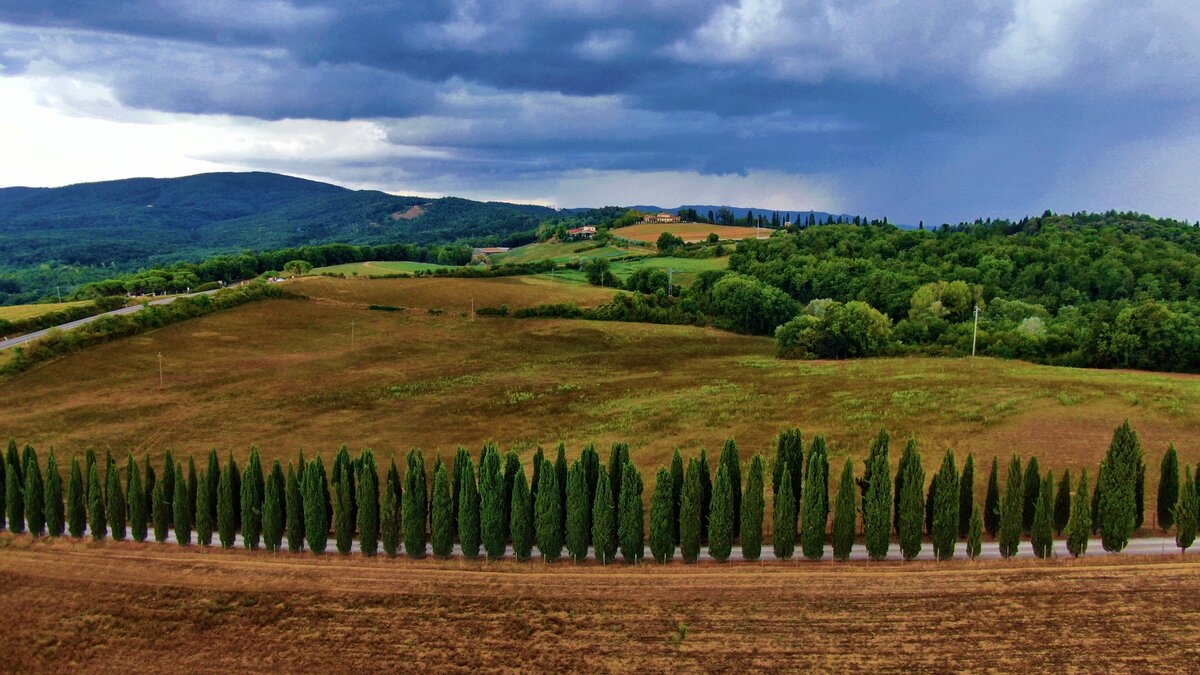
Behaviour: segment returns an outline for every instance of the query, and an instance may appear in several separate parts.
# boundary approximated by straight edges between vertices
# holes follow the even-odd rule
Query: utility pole
[[[161,352],[158,352],[157,356],[158,360],[159,378],[160,379],[159,386],[160,390],[164,386],[163,369],[163,356]]]
[[[972,346],[972,356],[974,357],[976,354],[977,337],[979,320],[979,315],[980,311],[977,303],[974,309],[974,324]]]
[[[667,296],[670,297],[673,286],[673,268],[668,268],[668,285],[667,292],[668,290]]]

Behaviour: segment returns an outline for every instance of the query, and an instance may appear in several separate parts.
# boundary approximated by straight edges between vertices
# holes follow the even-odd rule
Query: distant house
[[[648,223],[674,223],[681,222],[681,218],[677,215],[666,212],[661,212],[657,214],[651,214],[643,216],[643,222]]]
[[[487,255],[506,252],[510,249],[507,247],[488,247],[484,248],[474,248],[474,255]]]
[[[581,226],[583,227],[574,228],[567,230],[567,235],[572,238],[589,239],[594,237],[596,233],[596,226]]]

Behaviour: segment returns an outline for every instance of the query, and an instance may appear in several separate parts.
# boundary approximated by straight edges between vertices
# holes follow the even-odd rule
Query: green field
[[[309,273],[314,275],[329,274],[342,274],[346,276],[372,277],[404,273],[412,274],[424,270],[431,270],[456,267],[445,265],[405,261],[370,261],[359,263],[351,263],[315,268]]]
[[[529,263],[549,260],[558,263],[568,262],[572,260],[598,257],[611,258],[635,255],[653,255],[653,249],[641,247],[633,247],[625,248],[608,245],[596,247],[590,242],[575,242],[565,243],[543,242],[519,247],[490,257],[495,264],[508,264]]]
[[[688,258],[648,256],[639,259],[614,262],[611,266],[612,273],[623,281],[636,271],[644,268],[674,271],[673,284],[685,286],[689,285],[701,271],[720,270],[728,268],[728,257],[712,258]],[[576,269],[555,271],[553,275],[558,278],[579,281],[586,281],[585,273]]]
[[[8,306],[0,307],[0,320],[17,321],[36,317],[53,312],[89,304],[90,300],[59,303],[44,303]]]

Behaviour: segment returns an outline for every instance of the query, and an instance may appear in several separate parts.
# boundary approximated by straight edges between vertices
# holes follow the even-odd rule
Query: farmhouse
[[[657,214],[648,214],[643,217],[643,222],[648,223],[676,223],[681,222],[681,218],[677,215],[666,212],[661,212]]]
[[[596,233],[596,226],[581,226],[583,227],[573,228],[568,230],[567,233],[569,237],[573,237],[587,239],[594,237]]]

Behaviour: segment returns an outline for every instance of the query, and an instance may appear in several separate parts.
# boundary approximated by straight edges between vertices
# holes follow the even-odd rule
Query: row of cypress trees
[[[641,561],[645,551],[643,480],[625,444],[613,444],[607,466],[591,444],[569,466],[561,443],[553,462],[538,448],[529,485],[520,457],[489,442],[480,453],[478,472],[469,453],[460,447],[450,467],[436,457],[430,487],[422,452],[409,451],[403,478],[393,458],[381,484],[374,454],[368,449],[353,459],[344,445],[335,456],[328,479],[322,457],[288,463],[286,474],[277,459],[266,472],[254,447],[242,471],[231,455],[222,467],[214,450],[200,472],[190,457],[186,469],[167,452],[159,477],[147,457],[141,466],[129,455],[123,485],[115,460],[107,452],[102,469],[93,450],[86,451],[83,465],[73,456],[65,496],[54,450],[50,450],[44,479],[35,451],[11,441],[0,469],[4,491],[0,524],[15,532],[83,537],[86,528],[94,538],[132,539],[166,541],[172,532],[180,544],[212,545],[214,531],[221,547],[234,547],[239,532],[245,549],[326,551],[331,530],[339,553],[349,554],[356,539],[364,555],[395,554],[451,556],[457,540],[463,557],[497,559],[507,555],[509,544],[517,560],[529,560],[534,544],[544,560],[582,559]],[[907,441],[893,481],[889,463],[889,435],[882,429],[870,448],[862,476],[856,479],[850,459],[845,460],[834,504],[830,504],[828,451],[823,437],[815,436],[806,454],[800,430],[787,429],[776,437],[772,479],[772,545],[776,559],[793,558],[798,534],[802,556],[820,560],[831,542],[835,560],[849,558],[859,517],[869,558],[884,559],[895,532],[904,560],[916,558],[928,533],[937,560],[952,558],[958,541],[966,538],[968,557],[979,556],[984,529],[997,538],[1003,556],[1014,556],[1024,533],[1039,557],[1051,556],[1054,536],[1066,533],[1068,551],[1082,556],[1090,534],[1099,531],[1105,550],[1121,551],[1138,525],[1144,464],[1138,439],[1127,423],[1117,428],[1092,492],[1085,469],[1074,487],[1067,471],[1056,486],[1052,472],[1040,473],[1036,458],[1010,460],[1005,493],[999,494],[998,460],[994,458],[983,510],[974,499],[974,459],[969,455],[960,474],[949,450],[926,489],[925,471],[915,439]],[[739,541],[746,561],[760,559],[763,541],[765,460],[757,455],[750,460],[745,484],[736,443],[729,439],[720,453],[714,481],[705,450],[685,464],[677,449],[669,467],[659,468],[650,502],[649,549],[656,562],[672,560],[677,546],[684,562],[695,562],[705,544],[712,559],[726,561]],[[1158,523],[1175,527],[1177,544],[1185,550],[1195,538],[1199,480],[1187,466],[1181,488],[1176,450],[1172,446],[1163,457]]]

